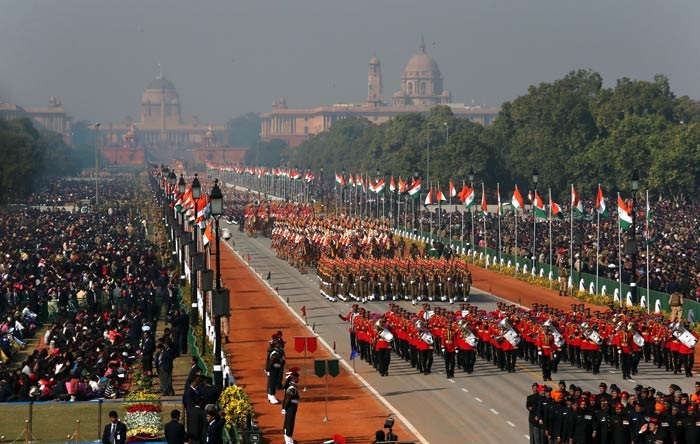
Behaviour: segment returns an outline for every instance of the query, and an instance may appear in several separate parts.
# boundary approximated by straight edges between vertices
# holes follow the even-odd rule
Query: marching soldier
[[[537,346],[538,348],[538,354],[541,359],[542,374],[544,381],[552,381],[551,372],[552,360],[556,352],[556,347],[553,335],[551,331],[548,327],[545,327],[541,336],[539,337]]]
[[[443,352],[447,379],[454,378],[456,350],[456,333],[452,321],[449,321],[447,325],[442,331],[443,343]]]

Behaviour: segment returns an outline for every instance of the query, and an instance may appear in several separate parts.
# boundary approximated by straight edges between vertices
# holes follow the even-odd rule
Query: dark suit
[[[112,443],[112,423],[107,424],[104,429],[102,439],[102,444],[124,444],[126,441],[126,435],[127,429],[125,424],[119,421],[116,424],[116,430],[114,443]]]
[[[178,421],[174,419],[164,425],[165,440],[166,440],[168,444],[183,444],[187,441],[187,436],[185,430],[184,425]]]
[[[208,424],[206,432],[204,439],[205,439],[204,444],[223,444],[222,434],[223,430],[224,422],[221,418],[217,418]]]

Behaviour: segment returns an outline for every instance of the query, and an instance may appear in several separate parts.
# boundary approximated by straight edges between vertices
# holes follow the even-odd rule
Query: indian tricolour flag
[[[467,209],[471,208],[475,203],[475,192],[473,187],[467,187],[465,188],[463,187],[461,198],[462,201]]]
[[[512,206],[516,209],[525,207],[524,206],[524,201],[521,194],[516,184],[513,194],[511,202]]]
[[[408,193],[411,197],[415,198],[419,198],[421,189],[421,179],[414,179],[409,189],[408,188]]]
[[[533,207],[535,216],[541,219],[547,219],[544,203],[542,199],[537,191],[535,191],[533,203]]]
[[[584,214],[584,209],[583,202],[581,201],[577,192],[572,183],[571,190],[571,206],[574,212],[579,217]]]
[[[596,199],[596,204],[595,206],[596,210],[601,217],[608,217],[608,213],[607,209],[601,186],[599,185],[597,194]]]
[[[621,197],[618,192],[618,210],[619,224],[621,229],[626,230],[632,225],[632,216],[631,212],[633,209],[627,206],[627,205]]]

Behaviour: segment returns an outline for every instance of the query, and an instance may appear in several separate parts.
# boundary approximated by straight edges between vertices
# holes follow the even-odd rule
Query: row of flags
[[[475,188],[464,184],[459,192],[450,180],[447,196],[439,186],[435,188],[430,187],[424,201],[424,205],[443,204],[455,197],[468,209],[476,204]],[[564,220],[564,214],[561,206],[552,199],[550,190],[549,195],[549,215],[544,201],[536,190],[528,193],[528,198],[533,205],[535,217],[542,219],[554,218]],[[347,182],[344,176],[336,172],[336,182],[342,187],[348,185],[362,188],[380,195],[385,189],[384,179],[373,180],[368,177],[364,178],[359,174],[354,177],[349,175]],[[389,188],[391,192],[416,198],[420,197],[422,187],[421,178],[412,179],[410,184],[399,176],[398,185],[391,176]],[[524,208],[525,202],[516,184],[510,203],[501,201],[500,185],[497,184],[497,198],[498,214],[504,215],[508,204],[514,209]],[[618,194],[618,214],[620,227],[625,230],[631,226],[633,208]],[[575,219],[583,219],[587,217],[582,200],[572,184],[571,191],[571,208]],[[595,204],[595,210],[600,217],[607,218],[609,215],[601,186],[599,184]],[[484,186],[482,183],[482,196],[480,204],[480,210],[482,214],[488,214],[488,208]],[[647,219],[650,220],[650,210],[647,202]]]
[[[172,194],[175,202],[174,211],[182,214],[192,228],[197,227],[202,235],[203,246],[207,247],[214,239],[212,228],[213,220],[211,217],[211,210],[210,195],[202,193],[197,200],[192,195],[192,191],[191,186],[187,183],[185,193],[180,194],[173,186]]]

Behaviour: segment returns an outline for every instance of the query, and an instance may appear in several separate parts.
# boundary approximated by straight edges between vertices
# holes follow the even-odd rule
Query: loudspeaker
[[[213,290],[212,301],[213,314],[220,316],[228,316],[230,313],[230,300],[229,302],[230,290],[225,288],[223,289]]]
[[[200,271],[200,289],[204,292],[213,290],[213,270],[209,269],[204,269]]]
[[[204,254],[201,252],[196,252],[191,255],[192,261],[192,266],[194,271],[199,271],[204,269],[204,259],[205,261]]]

